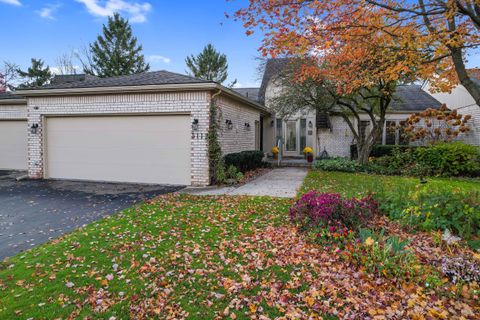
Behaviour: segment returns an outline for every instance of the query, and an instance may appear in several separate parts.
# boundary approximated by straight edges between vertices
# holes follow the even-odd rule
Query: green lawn
[[[62,238],[14,257],[0,265],[0,319],[27,319],[82,318],[89,315],[107,319],[111,316],[136,319],[169,314],[174,318],[189,314],[191,318],[210,319],[224,311],[230,301],[222,297],[227,291],[221,284],[223,278],[230,279],[235,284],[242,281],[241,275],[249,274],[251,264],[255,262],[255,255],[244,257],[254,249],[246,247],[244,243],[256,230],[286,222],[288,208],[292,201],[266,198],[220,198],[180,196],[167,196],[156,201],[138,206],[88,226]],[[276,272],[282,273],[284,268],[272,265],[251,274],[252,278],[262,274],[267,278]],[[259,290],[259,286],[250,288],[238,288],[247,295],[250,290]],[[208,306],[208,301],[212,301],[214,306]],[[262,252],[268,258],[269,252]]]
[[[427,184],[421,185],[419,178],[396,176],[386,176],[361,173],[351,173],[314,170],[311,170],[308,175],[301,189],[300,194],[310,190],[317,190],[321,192],[332,192],[339,193],[348,197],[364,195],[364,194],[374,192],[382,196],[389,194],[407,194],[420,188],[425,188],[470,191],[480,191],[480,179],[437,178],[427,178]]]
[[[312,319],[363,318],[375,315],[393,315],[398,318],[412,318],[420,315],[433,317],[442,313],[453,319],[462,312],[467,319],[480,310],[477,294],[467,288],[465,297],[455,297],[457,291],[446,285],[436,291],[428,287],[429,279],[424,274],[409,284],[365,274],[340,256],[337,251],[311,242],[290,223],[287,213],[294,200],[263,197],[204,197],[173,194],[141,204],[14,257],[0,264],[0,319],[172,319]],[[350,174],[326,173],[311,171],[302,190],[337,191],[351,195],[366,191],[367,187],[395,189],[389,184],[390,177],[363,176],[359,179]],[[479,182],[450,182],[458,187],[477,188]],[[441,252],[440,248],[431,247],[421,252]],[[418,245],[432,245],[422,237]],[[407,179],[409,185],[415,186],[416,181]]]

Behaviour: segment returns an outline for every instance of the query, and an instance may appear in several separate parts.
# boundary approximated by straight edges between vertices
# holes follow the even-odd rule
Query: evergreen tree
[[[91,65],[84,65],[84,73],[91,74],[101,77],[106,77],[135,74],[144,72],[149,70],[150,66],[145,61],[144,55],[142,53],[142,46],[137,44],[137,38],[132,35],[132,29],[127,20],[123,18],[116,12],[113,17],[109,17],[107,25],[103,25],[103,35],[99,35],[94,43],[90,44],[91,61]]]
[[[190,70],[189,74],[199,79],[214,81],[219,83],[223,83],[227,79],[228,75],[227,71],[228,67],[227,58],[225,54],[222,54],[215,49],[213,45],[207,44],[201,53],[196,56],[192,55],[186,58],[185,62],[187,66]]]
[[[53,76],[48,66],[44,67],[44,62],[40,59],[31,58],[31,62],[32,64],[25,72],[18,68],[16,71],[19,76],[26,80],[18,86],[20,87],[18,88],[39,87],[49,83]]]

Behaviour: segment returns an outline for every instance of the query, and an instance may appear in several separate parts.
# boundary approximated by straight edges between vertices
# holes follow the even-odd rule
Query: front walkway
[[[300,188],[308,171],[308,168],[289,167],[275,168],[269,172],[246,184],[239,187],[228,187],[206,188],[188,188],[181,191],[185,193],[197,195],[239,195],[262,196],[267,196],[288,198],[295,197],[299,188]]]

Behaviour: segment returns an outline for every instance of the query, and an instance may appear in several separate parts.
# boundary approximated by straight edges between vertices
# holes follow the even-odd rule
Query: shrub
[[[349,160],[345,158],[337,158],[327,159],[315,161],[314,168],[326,171],[332,171],[353,172],[360,172],[365,171],[364,166],[358,162],[353,160]]]
[[[234,153],[228,154],[224,157],[225,163],[227,167],[234,166],[240,171],[244,173],[248,171],[263,167],[266,164],[263,162],[264,152],[257,150],[251,151],[243,151],[238,153]]]
[[[440,189],[433,189],[426,187],[410,193],[405,197],[393,195],[385,199],[381,203],[381,209],[388,214],[391,218],[399,220],[405,224],[425,231],[436,230],[443,230],[448,229],[466,239],[470,239],[473,236],[480,236],[480,192],[476,191],[467,191]]]
[[[418,148],[418,146],[408,145],[374,145],[370,154],[371,157],[380,157],[393,155],[394,151],[398,150],[402,152],[407,151],[412,151]]]
[[[226,170],[224,166],[218,166],[216,172],[216,183],[219,184],[234,184],[240,182],[244,177],[243,173],[239,171],[238,170],[235,166],[229,166]]]
[[[431,175],[452,176],[478,176],[480,173],[480,148],[459,142],[454,142],[452,143],[443,143],[424,148],[417,149],[415,153],[417,163],[426,167]]]
[[[310,191],[302,196],[291,208],[289,214],[292,221],[298,224],[305,229],[330,226],[337,227],[356,227],[365,223],[377,212],[378,204],[369,196],[359,199],[354,198],[348,199],[343,199],[340,194],[332,193],[319,193],[315,191]]]

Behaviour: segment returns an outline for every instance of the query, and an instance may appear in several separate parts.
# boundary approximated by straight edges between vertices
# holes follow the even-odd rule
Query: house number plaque
[[[206,138],[207,135],[204,133],[192,133],[192,139],[201,140],[207,139]]]

